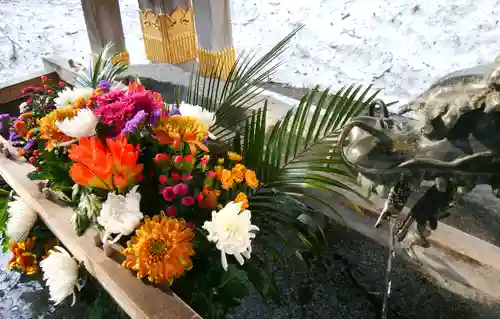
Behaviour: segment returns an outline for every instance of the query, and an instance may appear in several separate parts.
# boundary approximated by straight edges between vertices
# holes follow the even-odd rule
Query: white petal
[[[223,269],[226,271],[228,270],[228,264],[224,250],[221,250],[221,261]]]
[[[8,238],[14,241],[18,241],[23,240],[28,236],[29,232],[35,223],[37,219],[37,213],[27,204],[23,200],[17,196],[14,197],[15,200],[8,203],[7,214],[8,212],[8,219],[6,225],[6,234]]]
[[[242,265],[244,264],[244,260],[240,253],[235,253],[234,255],[239,264]]]

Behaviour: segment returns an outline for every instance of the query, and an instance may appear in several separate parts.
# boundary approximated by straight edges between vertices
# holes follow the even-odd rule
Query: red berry
[[[182,160],[183,159],[182,156],[178,155],[174,158],[175,163],[180,163]]]
[[[159,176],[159,180],[161,184],[165,184],[168,180],[168,177],[164,175],[160,175],[162,176]]]
[[[205,198],[204,197],[203,193],[200,192],[197,196],[197,200],[200,201],[201,201]]]
[[[30,104],[34,101],[33,100],[32,98],[27,98],[29,99],[25,102],[28,104]]]
[[[207,176],[210,178],[215,178],[216,174],[214,171],[208,171]]]
[[[29,158],[29,162],[32,163],[36,162],[35,156],[34,158],[33,156]]]
[[[41,77],[41,81],[45,82],[47,79],[48,78],[44,75],[42,76]]]
[[[53,93],[53,91],[51,90],[49,90],[46,92],[50,95],[54,94]]]
[[[46,90],[50,89],[49,88],[49,86],[47,85],[45,85],[42,87]]]
[[[65,86],[65,82],[61,81],[59,82],[59,86],[64,87]]]
[[[193,156],[189,154],[184,157],[184,161],[187,163],[189,163],[193,161]]]
[[[139,183],[140,182],[142,181],[144,177],[142,173],[140,173],[136,175],[136,179]]]
[[[179,173],[177,172],[173,172],[171,173],[171,177],[175,182],[176,180],[176,182],[180,180],[181,177]]]
[[[158,163],[159,162],[166,160],[169,158],[167,154],[164,154],[160,153],[156,155],[154,160]]]
[[[33,155],[36,156],[40,155],[41,151],[38,149],[33,151]]]
[[[204,157],[203,157],[200,162],[201,162],[202,165],[207,165],[208,163],[208,158]]]
[[[176,207],[174,206],[170,206],[166,208],[166,210],[167,214],[171,216],[175,216],[177,212],[176,211]]]

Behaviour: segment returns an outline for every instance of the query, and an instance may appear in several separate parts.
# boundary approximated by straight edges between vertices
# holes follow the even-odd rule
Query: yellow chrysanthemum
[[[30,237],[23,241],[18,242],[12,241],[9,243],[9,247],[13,254],[13,256],[8,263],[8,269],[11,270],[16,269],[28,275],[34,275],[38,270],[37,259],[36,255],[31,252],[34,247],[35,239],[34,237]]]
[[[75,116],[78,112],[80,108],[74,107],[64,108],[54,110],[38,121],[40,137],[47,141],[45,146],[48,151],[50,151],[58,144],[62,142],[70,141],[72,138],[65,135],[57,128],[56,123],[58,121],[62,121],[67,118],[71,118]]]
[[[123,249],[121,253],[127,257],[121,266],[137,271],[137,277],[140,279],[147,276],[150,282],[158,284],[165,283],[172,284],[173,280],[179,277],[187,270],[192,269],[192,262],[190,258],[195,253],[192,247],[192,241],[195,235],[192,228],[188,227],[185,220],[167,217],[162,213],[151,218],[145,217],[144,221],[136,231],[136,233],[127,244],[127,248]]]
[[[193,117],[189,116],[174,115],[174,116],[165,117],[160,119],[154,129],[155,137],[160,144],[172,145],[174,148],[178,148],[182,142],[187,143],[190,147],[191,153],[196,153],[196,147],[204,151],[204,152],[208,152],[207,146],[202,142],[208,135],[207,125]]]

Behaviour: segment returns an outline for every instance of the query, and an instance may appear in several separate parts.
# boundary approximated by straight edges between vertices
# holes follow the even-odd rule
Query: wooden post
[[[109,51],[109,55],[118,54],[114,62],[122,61],[123,63],[130,64],[130,59],[125,44],[125,40],[121,18],[119,4],[119,0],[81,0],[82,7],[86,24],[89,39],[92,53],[97,54],[102,50],[107,43],[111,42],[115,45]]]
[[[230,0],[194,0],[195,21],[199,47],[198,54],[201,74],[205,76],[212,76],[214,71],[222,67],[222,78],[226,79],[236,60],[236,53],[233,45],[230,6]]]
[[[140,15],[141,25],[146,53],[149,60],[153,62],[165,62],[171,64],[179,64],[196,59],[196,34],[194,22],[193,10],[191,4],[191,0],[138,0],[140,9]]]

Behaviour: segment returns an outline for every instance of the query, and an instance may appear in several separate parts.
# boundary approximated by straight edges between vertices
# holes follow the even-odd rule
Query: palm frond
[[[336,146],[341,128],[353,117],[357,116],[366,110],[378,92],[369,95],[370,87],[363,90],[361,86],[351,86],[340,90],[335,94],[329,94],[329,88],[320,93],[317,87],[311,91],[302,98],[297,108],[289,111],[282,120],[275,124],[267,140],[264,135],[266,127],[265,119],[266,115],[266,108],[258,112],[245,123],[245,133],[240,143],[246,163],[249,167],[256,167],[258,176],[261,182],[261,188],[274,190],[281,195],[296,199],[302,202],[306,199],[331,209],[324,212],[331,217],[338,217],[333,206],[329,202],[324,200],[325,196],[318,196],[314,190],[324,193],[330,198],[341,198],[347,200],[346,194],[350,193],[362,196],[349,184],[355,180],[349,170],[343,165]],[[276,206],[273,199],[276,194],[256,192],[250,199],[250,206],[255,205],[258,211],[252,210],[253,215],[260,212],[265,213],[266,209]],[[293,210],[276,208],[274,213],[283,215]],[[266,207],[261,206],[262,198],[266,199]]]
[[[253,52],[242,53],[237,59],[235,63],[232,67],[226,80],[222,81],[221,77],[223,66],[220,64],[214,67],[209,77],[202,77],[199,69],[193,71],[188,88],[187,99],[187,103],[203,106],[206,109],[216,114],[216,124],[210,129],[219,137],[234,133],[235,128],[245,123],[245,111],[263,101],[257,97],[263,90],[262,86],[277,69],[282,63],[276,60],[286,49],[294,35],[302,29],[304,25],[300,25],[282,40],[260,58],[256,59],[257,54]],[[236,117],[239,121],[233,121]]]
[[[77,77],[75,81],[77,86],[84,87],[89,87],[96,88],[102,80],[106,80],[110,82],[110,83],[114,81],[116,77],[128,69],[128,65],[125,64],[119,61],[120,62],[113,63],[113,59],[117,57],[117,54],[109,55],[109,52],[113,45],[112,43],[108,43],[96,57],[94,63],[94,59],[91,59],[91,64],[89,69],[77,75]]]

